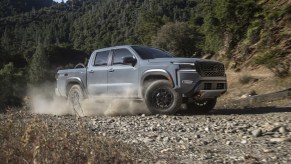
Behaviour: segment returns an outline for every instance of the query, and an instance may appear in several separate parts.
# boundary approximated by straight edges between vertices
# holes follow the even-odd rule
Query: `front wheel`
[[[147,87],[147,88],[145,92],[145,102],[149,110],[152,114],[173,114],[177,112],[180,108],[182,101],[182,96],[171,87],[170,83],[166,80],[158,80],[153,82]]]
[[[203,114],[210,112],[215,107],[217,99],[216,98],[214,99],[200,100],[196,100],[192,102],[188,103],[187,104],[187,108],[186,112],[190,114],[192,113]]]
[[[84,116],[83,110],[81,104],[81,103],[84,99],[84,96],[83,91],[80,86],[81,85],[73,85],[70,89],[68,95],[68,100],[69,106],[73,111],[74,115],[78,116],[78,117],[80,116]]]

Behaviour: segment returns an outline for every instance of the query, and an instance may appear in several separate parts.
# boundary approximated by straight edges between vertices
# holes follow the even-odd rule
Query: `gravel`
[[[278,109],[277,113],[274,108],[261,108],[257,109],[218,110],[208,115],[203,115],[185,116],[181,115],[171,116],[160,115],[150,116],[143,115],[139,116],[99,117],[86,118],[89,120],[89,129],[94,133],[104,135],[129,144],[133,144],[146,147],[157,158],[154,160],[163,160],[172,163],[174,159],[177,163],[193,163],[193,161],[207,163],[241,163],[245,162],[256,163],[291,163],[291,154],[289,153],[291,149],[291,108]]]
[[[207,115],[175,115],[171,116],[161,115],[155,115],[149,116],[144,114],[135,116],[105,116],[83,117],[76,120],[74,116],[65,116],[37,115],[42,120],[48,122],[48,125],[53,124],[57,124],[66,131],[77,131],[80,123],[85,124],[86,128],[92,137],[101,135],[137,147],[146,154],[151,154],[151,159],[145,159],[149,156],[141,154],[132,154],[137,157],[137,163],[291,163],[291,107],[282,108],[230,109],[219,109]]]

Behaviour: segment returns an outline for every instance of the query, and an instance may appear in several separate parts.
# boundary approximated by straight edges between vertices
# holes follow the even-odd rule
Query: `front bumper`
[[[201,77],[198,72],[189,70],[189,71],[182,70],[178,70],[177,73],[177,85],[175,88],[176,91],[182,94],[186,97],[193,97],[202,99],[213,98],[219,97],[221,95],[227,91],[227,83],[226,76],[214,77]]]

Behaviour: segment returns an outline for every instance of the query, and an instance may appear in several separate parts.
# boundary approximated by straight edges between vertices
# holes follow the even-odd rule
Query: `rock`
[[[246,144],[247,142],[247,140],[242,140],[241,142],[242,144]]]
[[[207,132],[209,132],[209,127],[206,127],[204,130]]]
[[[231,145],[233,143],[231,141],[227,141],[226,144],[227,145]]]
[[[167,164],[167,161],[165,160],[160,160],[155,163],[157,164]]]
[[[268,129],[268,131],[273,132],[279,131],[277,130],[282,126],[273,126],[272,128]]]
[[[252,131],[252,135],[255,137],[260,137],[262,134],[262,130],[261,129],[257,129]]]
[[[279,132],[282,134],[286,134],[287,132],[286,128],[283,126],[279,128]]]
[[[264,154],[265,153],[270,153],[274,151],[270,149],[269,149],[263,149]]]
[[[169,141],[169,137],[165,137],[164,139],[163,137],[163,142],[167,143]]]
[[[284,142],[290,140],[289,138],[284,137],[282,138],[271,138],[270,141],[273,142]]]
[[[255,90],[251,90],[248,94],[250,96],[258,95],[257,94]]]
[[[147,137],[143,139],[143,142],[148,143],[149,142],[153,142],[153,139],[152,139],[148,137]]]
[[[247,98],[248,96],[248,94],[244,94],[239,98]]]
[[[159,152],[164,153],[165,153],[165,152],[173,150],[170,148],[166,148],[168,149],[164,149]]]
[[[202,143],[203,145],[207,145],[209,143],[206,141],[202,141]]]

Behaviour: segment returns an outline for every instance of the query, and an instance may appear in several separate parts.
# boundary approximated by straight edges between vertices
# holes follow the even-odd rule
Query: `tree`
[[[42,43],[38,43],[38,45],[33,56],[29,66],[29,83],[33,85],[39,85],[47,79],[48,65],[48,58],[45,52],[45,51],[44,47]]]
[[[23,93],[23,86],[25,83],[24,81],[23,83],[22,73],[15,68],[13,64],[14,63],[9,62],[11,63],[4,65],[4,66],[0,71],[0,111],[3,110],[4,107],[9,106],[17,106],[21,104],[21,98],[20,100],[21,94],[22,91]]]
[[[142,13],[138,18],[137,25],[138,25],[136,31],[142,44],[149,45],[151,42],[152,37],[155,35],[158,30],[162,25],[162,20],[156,13],[152,12],[144,12],[146,13]]]
[[[195,52],[199,51],[199,45],[201,42],[201,34],[197,33],[194,29],[190,28],[188,24],[184,22],[176,22],[174,23],[170,22],[172,23],[167,23],[166,25],[162,26],[157,35],[152,41],[152,45],[162,48],[178,56],[192,56]]]

